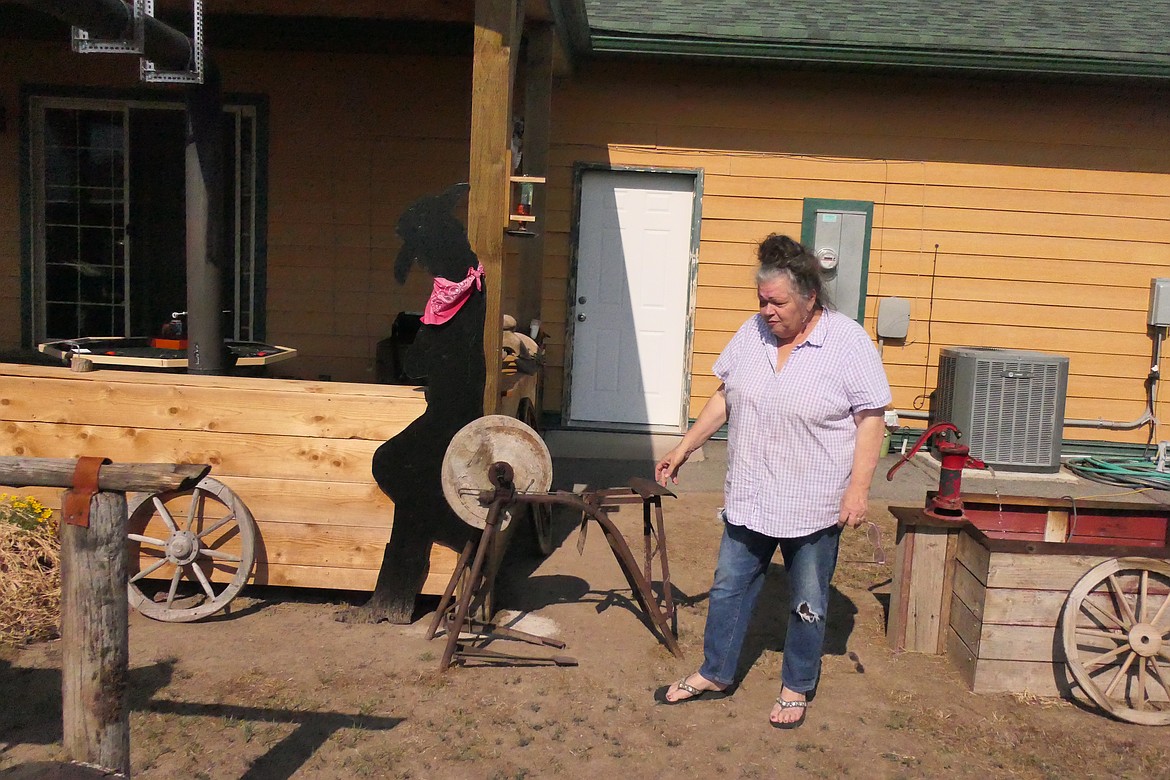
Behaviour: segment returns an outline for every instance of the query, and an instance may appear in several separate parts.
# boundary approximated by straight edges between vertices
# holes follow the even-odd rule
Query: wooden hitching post
[[[128,548],[126,542],[127,501],[124,492],[98,492],[90,502],[89,527],[61,524],[61,607],[63,726],[64,748],[71,759],[130,775],[130,755],[128,705],[128,602],[126,594]]]

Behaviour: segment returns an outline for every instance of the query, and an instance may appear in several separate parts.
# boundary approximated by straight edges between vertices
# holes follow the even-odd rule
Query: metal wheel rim
[[[1105,711],[1122,720],[1145,725],[1170,725],[1170,592],[1170,562],[1149,558],[1132,557],[1110,559],[1090,569],[1071,589],[1061,615],[1064,649],[1070,673],[1089,698]],[[1118,574],[1135,578],[1133,599]]]
[[[146,617],[166,622],[190,622],[209,616],[225,608],[244,586],[253,569],[257,530],[253,516],[241,499],[223,483],[208,476],[192,490],[139,495],[129,511],[129,574],[127,592],[130,605]],[[141,590],[138,583],[151,573],[169,577],[166,601],[158,604]],[[184,581],[202,592],[203,602],[191,607],[175,606],[178,588]],[[239,552],[228,552],[220,548],[236,537],[239,541]],[[167,505],[188,496],[185,513],[175,511],[177,504]],[[214,572],[233,571],[227,582],[216,580]],[[211,518],[208,512],[208,501],[220,507]],[[154,536],[143,533],[153,527],[166,532],[166,538],[156,530]],[[143,557],[153,558],[153,562],[143,567]]]

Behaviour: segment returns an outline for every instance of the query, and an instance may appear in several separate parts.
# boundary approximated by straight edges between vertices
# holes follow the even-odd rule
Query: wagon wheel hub
[[[169,559],[177,565],[185,565],[193,562],[198,556],[200,547],[198,537],[190,531],[181,530],[172,534],[167,543],[166,552]]]
[[[1128,640],[1132,649],[1138,655],[1145,658],[1153,657],[1159,653],[1163,645],[1163,640],[1161,634],[1152,624],[1144,623],[1137,623],[1131,629],[1128,636]]]

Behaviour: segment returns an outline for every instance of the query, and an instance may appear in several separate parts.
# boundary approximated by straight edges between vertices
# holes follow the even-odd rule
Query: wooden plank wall
[[[878,299],[896,295],[912,300],[912,323],[906,344],[887,344],[883,354],[898,408],[918,408],[934,385],[939,347],[950,345],[994,346],[1055,352],[1071,358],[1067,417],[1131,420],[1142,414],[1151,347],[1145,324],[1149,279],[1170,273],[1170,118],[1163,90],[1123,86],[1083,86],[793,72],[627,63],[594,66],[554,94],[543,318],[553,334],[563,332],[572,220],[572,170],[579,161],[705,170],[691,408],[694,417],[715,385],[710,366],[732,331],[756,310],[751,280],[755,243],[773,230],[799,236],[803,198],[832,198],[875,202],[865,324],[873,334]],[[1145,434],[1067,429],[1066,437],[1142,441]],[[564,381],[554,368],[548,378],[546,405],[555,407]],[[551,365],[563,366],[564,344],[556,335],[549,347]]]
[[[393,506],[372,481],[370,467],[372,452],[426,409],[421,389],[403,386],[311,382],[104,370],[81,374],[64,369],[0,364],[0,455],[73,458],[83,455],[101,455],[117,461],[211,463],[212,475],[237,493],[255,516],[261,540],[254,579],[255,583],[372,591],[393,520]],[[435,546],[425,592],[441,593],[455,563],[455,552]],[[31,491],[54,506],[60,506],[56,493]]]

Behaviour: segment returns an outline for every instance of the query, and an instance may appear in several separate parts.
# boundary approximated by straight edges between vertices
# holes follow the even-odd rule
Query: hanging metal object
[[[161,68],[152,60],[143,57],[140,61],[140,77],[142,81],[150,83],[175,83],[202,84],[204,80],[204,64],[205,54],[203,24],[203,0],[192,0],[192,34],[190,39],[191,57],[185,69],[169,69]],[[134,0],[145,4],[145,16],[154,17],[154,0]]]
[[[144,20],[148,13],[146,9],[148,0],[134,0],[130,6],[131,12],[130,37],[103,39],[93,37],[85,30],[77,26],[72,26],[72,50],[77,53],[91,53],[142,54],[144,50]]]

